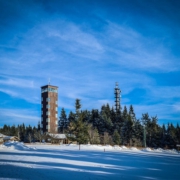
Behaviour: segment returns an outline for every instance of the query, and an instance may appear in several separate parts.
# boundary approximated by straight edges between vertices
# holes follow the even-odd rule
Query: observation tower
[[[59,87],[50,85],[46,85],[41,87],[41,130],[44,132],[42,133],[46,132],[53,133],[57,133],[58,129],[57,126],[58,128],[58,88]]]

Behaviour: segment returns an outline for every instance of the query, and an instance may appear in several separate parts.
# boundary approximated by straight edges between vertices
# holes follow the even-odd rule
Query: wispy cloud
[[[29,125],[29,124],[33,125],[37,125],[37,122],[41,120],[40,119],[39,112],[33,110],[25,109],[9,109],[1,108],[0,110],[1,114],[0,112],[1,118],[1,124],[11,125],[14,124],[16,125],[24,123],[24,124]]]
[[[34,88],[34,82],[29,80],[17,78],[9,77],[10,78],[5,78],[0,80],[0,84],[11,86],[22,87],[30,88]]]
[[[173,107],[176,112],[180,112],[180,104],[176,103],[173,105]],[[180,118],[180,117],[179,116],[179,118]]]
[[[7,87],[0,88],[0,92],[2,92],[12,97],[15,97],[16,99],[25,100],[27,102],[35,104],[39,104],[40,100],[40,96],[39,98],[38,93],[39,95],[38,90],[22,89],[24,90],[20,89],[13,88],[13,85],[12,87],[6,88]],[[14,90],[11,90],[12,89]],[[40,93],[40,90],[39,91]]]
[[[102,53],[103,49],[101,45],[100,45],[98,41],[93,35],[82,30],[81,29],[81,28],[74,24],[65,22],[54,22],[56,23],[52,26],[56,26],[56,29],[53,28],[45,30],[48,32],[48,37],[52,38],[55,37],[59,38],[59,41],[63,41],[67,43],[73,48],[79,49],[77,48],[81,46],[81,50],[83,47],[87,49],[88,48],[97,53],[97,51],[101,51]],[[76,44],[76,47],[73,47],[74,44]],[[57,27],[62,27],[63,25],[63,28],[59,28]],[[68,50],[72,50],[70,47]],[[47,29],[47,26],[46,27]]]
[[[172,100],[172,98],[180,98],[180,86],[161,86],[163,87],[159,86],[154,86],[156,87],[151,87],[151,92],[153,97],[154,96],[155,98],[159,98]]]
[[[81,29],[81,26],[79,26],[70,22],[67,21],[57,20],[53,21],[46,21],[45,23],[37,25],[37,26],[30,31],[29,31],[27,36],[25,38],[20,47],[24,52],[31,53],[36,54],[41,56],[44,54],[45,56],[39,61],[44,62],[49,62],[60,59],[64,56],[70,55],[76,58],[80,57],[81,58],[85,58],[93,60],[98,60],[98,58],[103,52],[103,48],[100,43],[99,43],[97,38],[91,34],[86,32]],[[30,52],[27,52],[27,50],[27,49],[23,47],[28,45],[30,48]],[[60,54],[59,58],[58,59],[57,54]],[[71,59],[67,60],[71,62]],[[36,44],[35,48],[34,44]],[[48,46],[46,45],[49,44]]]
[[[0,91],[9,95],[13,97],[17,97],[18,95],[19,94],[14,91],[2,88],[0,88]]]
[[[163,104],[156,104],[154,105],[134,105],[134,107],[137,117],[138,118],[140,119],[141,118],[143,113],[147,113],[151,116],[149,117],[156,116],[157,116],[159,122],[162,126],[163,123],[167,125],[170,122],[174,123],[172,124],[177,124],[179,122],[180,116],[178,115],[179,116],[174,116],[174,117],[170,114],[175,113],[174,106],[175,105]]]
[[[156,39],[151,39],[142,35],[135,30],[127,26],[124,26],[109,22],[109,26],[107,27],[106,38],[107,36],[105,43],[107,44],[106,49],[106,50],[111,52],[115,55],[115,59],[114,62],[119,63],[123,66],[124,66],[131,69],[137,69],[148,71],[155,71],[159,70],[164,71],[169,71],[176,70],[178,69],[177,65],[179,65],[179,63],[175,57],[171,55],[170,51],[165,46],[164,47],[162,42],[161,42]],[[117,45],[112,45],[115,44]]]

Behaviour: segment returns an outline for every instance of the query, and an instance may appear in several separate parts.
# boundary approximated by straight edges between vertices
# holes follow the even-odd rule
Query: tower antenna
[[[50,85],[50,78],[48,78],[48,85]]]
[[[118,82],[116,82],[114,91],[115,97],[115,107],[116,113],[120,113],[121,108],[120,104],[120,100],[121,94],[120,96],[121,91],[119,87],[118,86]]]

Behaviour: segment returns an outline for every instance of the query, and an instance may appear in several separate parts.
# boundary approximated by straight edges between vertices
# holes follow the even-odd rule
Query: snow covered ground
[[[115,146],[116,147],[109,146],[85,145],[81,145],[81,150],[79,150],[79,146],[75,145],[52,145],[40,144],[24,145],[23,143],[15,142],[10,142],[0,145],[0,179],[37,179],[39,180],[44,179],[61,180],[65,179],[80,180],[109,180],[113,179],[120,180],[139,180],[143,179],[156,180],[180,180],[180,154],[175,150],[166,150],[160,149],[152,150],[148,148],[141,150],[134,148],[130,148]]]

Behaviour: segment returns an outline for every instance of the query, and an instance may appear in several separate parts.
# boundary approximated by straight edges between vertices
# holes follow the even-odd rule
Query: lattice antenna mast
[[[115,95],[115,107],[116,113],[120,112],[121,107],[120,104],[121,91],[118,86],[118,83],[116,82],[114,93]]]

